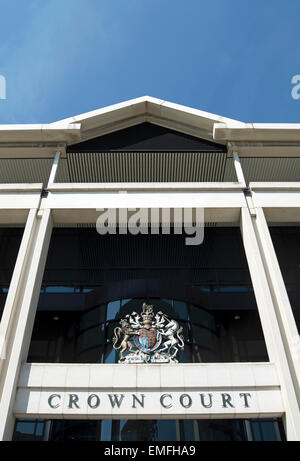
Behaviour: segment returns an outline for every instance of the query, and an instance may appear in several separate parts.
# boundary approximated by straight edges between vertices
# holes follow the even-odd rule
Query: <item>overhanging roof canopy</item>
[[[146,122],[170,129],[222,145],[227,146],[229,155],[235,150],[238,150],[240,156],[276,156],[280,157],[293,156],[300,157],[300,124],[250,124],[158,99],[147,96],[134,99],[52,123],[41,125],[0,125],[0,157],[5,158],[21,157],[30,158],[53,157],[56,151],[60,150],[64,157],[66,147],[75,144]]]

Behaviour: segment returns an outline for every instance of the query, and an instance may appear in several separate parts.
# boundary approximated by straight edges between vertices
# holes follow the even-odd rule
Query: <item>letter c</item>
[[[52,404],[52,400],[56,397],[59,399],[61,399],[61,398],[60,394],[53,394],[49,396],[48,401],[49,406],[54,409],[58,408],[60,405],[60,403],[58,403],[55,405]]]
[[[165,398],[168,397],[172,400],[172,396],[169,394],[163,394],[162,396],[161,394],[160,401],[161,405],[165,408],[170,408],[172,407],[172,403],[168,404],[165,404],[164,401]]]

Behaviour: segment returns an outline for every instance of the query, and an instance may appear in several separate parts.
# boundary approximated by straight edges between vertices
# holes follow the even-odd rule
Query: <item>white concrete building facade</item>
[[[177,421],[173,440],[205,440],[201,422],[244,421],[244,439],[258,440],[253,423],[268,422],[282,426],[283,434],[276,439],[300,440],[300,345],[297,305],[297,235],[300,219],[300,124],[248,124],[149,97],[143,97],[47,125],[0,125],[0,220],[3,239],[0,250],[3,254],[2,283],[3,302],[0,329],[0,441],[26,438],[26,424],[32,424],[31,438],[46,440],[54,439],[53,422],[80,421],[81,429],[105,420],[97,440],[127,440],[123,422],[115,439],[112,435],[115,421]],[[112,327],[119,318],[117,312],[128,313],[143,299],[155,299],[162,310],[169,302],[171,313],[187,308],[189,313],[181,317],[190,335],[184,360],[168,364],[122,364],[111,348]],[[189,256],[170,239],[172,251],[164,250],[167,240],[149,247],[144,234],[141,253],[122,265],[125,253],[134,252],[137,234],[119,246],[117,233],[111,234],[105,250],[98,250],[91,240],[106,238],[95,231],[100,210],[204,210],[204,241],[199,258],[196,247],[189,246]],[[64,251],[87,262],[79,268],[63,258]],[[89,324],[83,336],[79,330],[87,319],[86,312],[100,320]],[[66,333],[73,345],[73,331],[77,331],[75,350],[68,356]],[[167,263],[168,255],[182,251],[181,263]],[[42,352],[45,342],[39,335],[44,327],[48,336],[47,352]],[[57,284],[59,269],[67,275],[69,282]],[[232,260],[242,253],[243,269]],[[167,265],[168,277],[162,276],[161,260]],[[106,317],[102,321],[100,304],[106,308]],[[169,225],[176,225],[175,215],[170,214]],[[17,236],[13,249],[9,243],[15,232]],[[244,275],[247,282],[232,283]],[[162,217],[158,215],[157,228],[162,227]],[[52,261],[61,256],[60,268]],[[234,244],[240,239],[240,247],[235,253]],[[68,322],[67,327],[58,326],[61,321]],[[96,351],[94,359],[91,352],[95,342]],[[165,251],[165,260],[156,259]],[[158,264],[151,264],[151,254]],[[123,224],[118,214],[118,227]],[[250,347],[243,355],[242,348]],[[213,283],[214,272],[218,281]]]

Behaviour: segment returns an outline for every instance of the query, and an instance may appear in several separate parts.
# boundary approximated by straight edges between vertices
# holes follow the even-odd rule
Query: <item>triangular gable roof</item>
[[[222,123],[234,127],[238,126],[243,127],[244,123],[217,115],[147,96],[134,99],[75,116],[52,123],[50,126],[58,128],[70,124],[81,124],[81,140],[83,141],[136,125],[145,122],[149,122],[167,128],[210,141],[214,141],[213,136],[214,127],[215,123]],[[222,139],[219,144],[226,144]]]

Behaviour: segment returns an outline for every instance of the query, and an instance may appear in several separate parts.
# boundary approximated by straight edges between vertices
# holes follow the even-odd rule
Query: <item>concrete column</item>
[[[251,216],[248,208],[241,208],[241,230],[245,251],[253,286],[260,318],[270,362],[275,363],[280,382],[283,402],[285,409],[285,415],[284,420],[287,438],[290,441],[300,441],[300,413],[297,398],[282,339],[268,282],[253,225],[253,220],[256,218]]]
[[[14,318],[16,311],[16,293],[21,280],[24,269],[24,266],[29,247],[33,236],[36,220],[37,209],[31,209],[29,211],[20,246],[9,288],[0,324],[0,372],[6,357],[6,346],[12,326],[14,322]],[[2,390],[0,386],[0,398]],[[1,382],[1,375],[0,373],[0,384]]]
[[[21,364],[26,361],[31,338],[32,331],[40,290],[51,235],[52,225],[51,211],[47,208],[42,211],[30,210],[25,229],[6,304],[3,320],[3,330],[5,339],[2,350],[3,354],[0,381],[1,396],[0,405],[0,441],[11,440],[13,433],[15,421],[13,409]]]
[[[237,152],[233,152],[233,161],[236,174],[238,181],[243,187],[244,188],[246,188],[246,183],[242,168],[241,164],[240,159]]]
[[[60,152],[56,152],[56,154],[54,158],[51,170],[48,181],[47,190],[51,184],[54,183],[58,168],[59,161],[61,153]]]
[[[253,222],[254,228],[261,253],[263,262],[269,285],[282,338],[291,373],[294,383],[299,405],[300,407],[300,338],[287,292],[270,234],[267,222],[262,208],[258,207],[256,210],[256,218]]]

